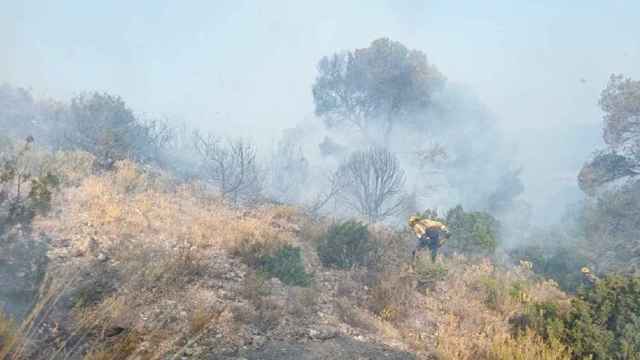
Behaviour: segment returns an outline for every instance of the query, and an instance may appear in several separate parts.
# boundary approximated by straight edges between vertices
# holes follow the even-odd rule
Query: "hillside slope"
[[[232,208],[219,200],[200,184],[180,184],[164,174],[121,161],[113,172],[94,174],[84,154],[61,152],[56,173],[64,180],[53,200],[51,212],[34,220],[34,233],[47,234],[49,263],[35,309],[15,333],[15,342],[5,342],[4,354],[7,358],[122,359],[188,358],[199,359],[404,359],[451,358],[461,359],[500,358],[500,350],[510,346],[510,321],[531,302],[550,300],[564,302],[567,298],[554,284],[535,277],[526,265],[510,269],[495,266],[489,259],[466,259],[459,256],[440,258],[436,266],[421,258],[414,271],[408,268],[410,235],[379,227],[368,228],[379,252],[366,265],[343,270],[323,266],[316,251],[318,242],[325,234],[332,221],[311,218],[292,207],[265,205],[254,208]],[[265,267],[262,259],[281,255],[286,248],[291,257],[282,257],[275,270]],[[532,335],[529,358],[549,349]],[[296,266],[296,254],[301,254],[302,268]]]

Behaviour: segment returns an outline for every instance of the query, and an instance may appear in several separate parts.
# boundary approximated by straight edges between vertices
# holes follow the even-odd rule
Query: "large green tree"
[[[316,115],[322,117],[328,127],[347,125],[355,126],[368,139],[380,133],[386,141],[396,123],[413,120],[413,115],[423,112],[431,105],[434,92],[444,84],[444,76],[428,62],[425,54],[417,50],[411,50],[399,42],[383,38],[372,42],[368,48],[338,53],[322,58],[318,66],[318,75],[312,89]]]
[[[604,113],[603,122],[603,137],[608,148],[596,153],[592,159],[582,169],[578,177],[578,182],[581,188],[590,198],[586,205],[582,214],[582,223],[587,244],[600,271],[626,271],[638,273],[640,269],[640,247],[638,246],[637,235],[640,228],[640,144],[640,81],[630,79],[620,75],[612,75],[599,100],[600,107]]]
[[[640,147],[640,81],[630,79],[620,75],[612,75],[606,87],[602,92],[599,103],[601,108],[605,113],[604,120],[604,139],[607,144],[612,147],[622,146],[626,142],[632,141],[635,149],[631,149],[637,158],[639,154],[637,148]]]

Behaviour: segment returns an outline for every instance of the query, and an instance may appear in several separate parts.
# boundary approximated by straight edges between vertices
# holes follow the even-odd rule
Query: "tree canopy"
[[[601,97],[599,102],[600,106],[605,113],[604,120],[604,139],[608,146],[615,146],[620,144],[632,137],[637,138],[640,136],[640,81],[635,81],[620,75],[612,75],[606,87],[602,92]]]
[[[322,58],[318,65],[318,75],[312,89],[316,115],[322,117],[328,127],[347,125],[354,126],[369,138],[374,130],[378,130],[386,137],[390,134],[395,123],[406,121],[414,114],[424,111],[431,105],[433,93],[443,85],[445,80],[443,75],[427,61],[427,56],[421,51],[409,49],[399,42],[383,38],[372,42],[368,48],[339,53]]]

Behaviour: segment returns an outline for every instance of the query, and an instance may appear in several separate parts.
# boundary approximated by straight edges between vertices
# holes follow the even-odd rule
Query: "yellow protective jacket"
[[[422,219],[420,220],[413,217],[409,220],[409,224],[415,233],[418,238],[422,237],[428,230],[435,230],[443,232],[448,232],[447,226],[442,223],[438,221],[427,219]]]

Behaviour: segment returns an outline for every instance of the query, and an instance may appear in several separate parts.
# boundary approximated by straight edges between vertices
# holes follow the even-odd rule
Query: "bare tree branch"
[[[339,167],[334,176],[336,182],[335,187],[340,190],[335,193],[345,205],[367,219],[371,224],[380,221],[399,212],[402,208],[404,200],[402,193],[405,182],[404,172],[400,167],[397,158],[388,150],[380,148],[372,148],[366,151],[359,151],[354,153]]]
[[[260,195],[262,184],[257,163],[255,147],[250,143],[241,139],[223,141],[210,134],[204,135],[194,132],[194,146],[201,158],[203,169],[203,174],[207,180],[217,186],[223,198],[237,204],[241,201],[249,201],[254,200]]]

